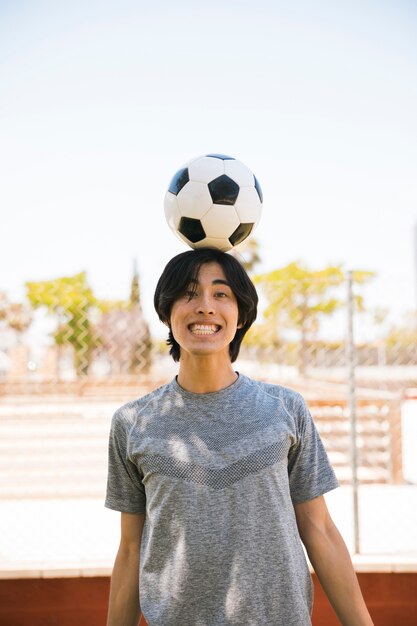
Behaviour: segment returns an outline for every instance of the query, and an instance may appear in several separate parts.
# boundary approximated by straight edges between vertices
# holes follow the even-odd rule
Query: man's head
[[[191,299],[197,288],[200,270],[203,265],[210,264],[218,264],[221,268],[228,284],[237,302],[238,311],[237,330],[229,346],[230,359],[233,363],[238,355],[243,337],[256,319],[258,298],[256,289],[241,264],[232,256],[215,249],[201,248],[179,254],[169,261],[160,278],[157,285],[154,298],[155,309],[161,321],[169,326],[168,345],[171,346],[170,353],[175,361],[180,361],[180,346],[173,334],[171,323],[171,315],[174,304],[188,292]]]

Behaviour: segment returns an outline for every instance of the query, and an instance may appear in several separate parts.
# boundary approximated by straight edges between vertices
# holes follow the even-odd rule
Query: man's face
[[[235,335],[238,326],[238,306],[236,298],[228,283],[222,268],[218,263],[211,262],[202,265],[198,274],[197,283],[189,285],[185,293],[174,302],[171,312],[170,323],[173,336],[181,348],[181,358],[184,358],[186,353],[204,356],[212,354],[225,353],[229,356],[229,346]]]

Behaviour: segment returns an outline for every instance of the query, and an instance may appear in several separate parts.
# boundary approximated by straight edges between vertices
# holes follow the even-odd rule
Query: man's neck
[[[230,361],[220,366],[211,359],[198,359],[192,362],[180,359],[180,367],[177,380],[179,385],[184,389],[194,393],[209,393],[219,391],[229,386],[235,382],[238,376],[234,370]]]

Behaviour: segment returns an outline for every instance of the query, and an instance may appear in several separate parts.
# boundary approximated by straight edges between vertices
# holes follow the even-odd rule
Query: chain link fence
[[[319,272],[308,272],[302,265],[292,264],[284,270],[254,277],[261,303],[259,319],[244,341],[236,368],[252,377],[294,388],[304,394],[344,491],[355,486],[358,509],[351,519],[352,504],[336,502],[339,496],[329,496],[342,525],[350,518],[350,530],[365,523],[362,513],[373,500],[373,510],[366,513],[365,544],[352,535],[351,545],[356,551],[391,550],[390,539],[394,530],[405,538],[400,551],[417,553],[414,525],[417,485],[417,345],[417,315],[409,310],[390,312],[389,288],[378,292],[385,297],[368,303],[367,290],[373,279],[372,273],[358,272],[352,274],[351,319],[353,334],[349,353],[349,302],[346,273],[338,266]],[[0,296],[0,498],[4,500],[55,498],[104,498],[108,431],[112,413],[121,403],[138,396],[171,379],[177,369],[162,338],[153,336],[141,304],[138,275],[133,276],[130,296],[125,300],[101,300],[95,297],[84,272],[68,278],[26,284],[19,300],[4,292]],[[387,489],[394,488],[404,510],[399,529],[397,521],[386,515]],[[369,532],[370,519],[376,526],[374,534]],[[383,537],[377,544],[371,542],[377,536]]]

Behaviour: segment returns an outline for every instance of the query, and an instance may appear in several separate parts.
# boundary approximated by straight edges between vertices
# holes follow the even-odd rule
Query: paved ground
[[[96,499],[56,500],[5,500],[0,502],[0,577],[75,575],[102,575],[110,573],[118,543],[119,531],[119,514],[104,508],[102,500]],[[354,559],[358,570],[417,571],[417,486],[387,486],[378,485],[360,487],[361,540],[361,556]],[[343,487],[327,495],[329,508],[349,547],[352,548],[352,538],[351,491],[349,487]]]
[[[31,398],[0,398],[0,577],[109,574],[111,570],[119,539],[119,515],[103,507],[107,457],[107,441],[111,415],[122,402],[118,399],[99,402],[94,399]],[[382,485],[363,485],[360,489],[360,529],[361,557],[354,557],[358,569],[398,571],[417,570],[417,483],[402,486]],[[343,487],[327,495],[329,508],[350,549],[353,544],[352,496],[350,487]],[[410,448],[405,456],[409,459],[408,473],[416,483],[415,409],[409,415],[410,427],[404,428],[403,435]]]

